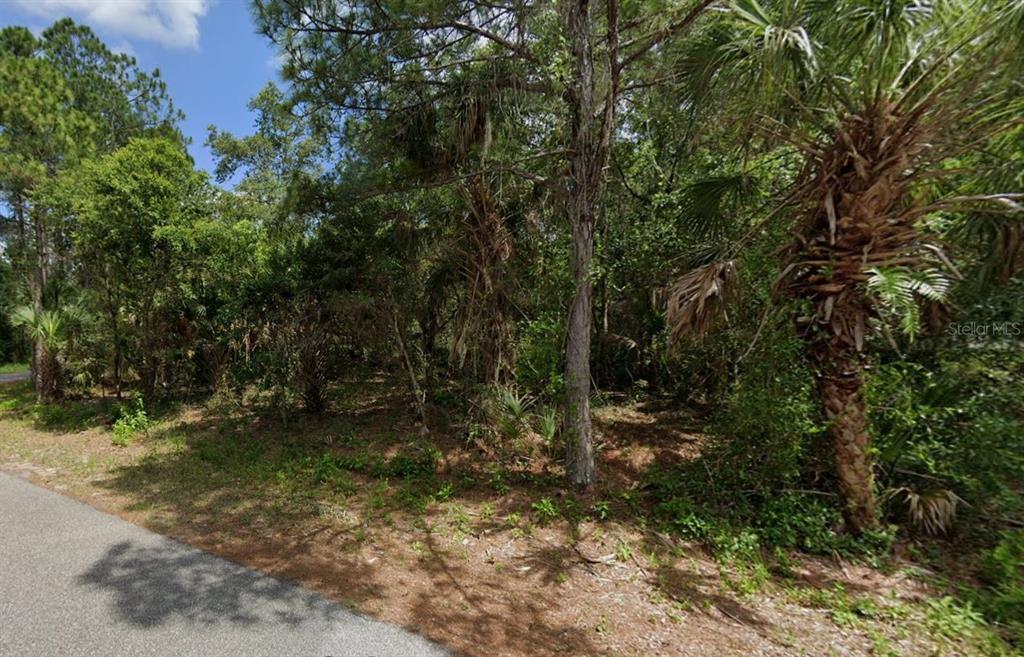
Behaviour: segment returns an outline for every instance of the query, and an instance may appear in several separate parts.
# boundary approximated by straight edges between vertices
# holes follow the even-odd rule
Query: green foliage
[[[1024,471],[1024,429],[1020,422],[1024,390],[1021,386],[1022,358],[1002,350],[952,348],[933,353],[921,352],[912,359],[887,362],[876,368],[870,381],[868,398],[882,475],[880,484],[891,489],[904,487],[920,495],[948,489],[966,502],[961,512],[985,522],[979,515],[1000,516],[1014,513],[1022,507],[1018,483]],[[899,518],[907,510],[895,505],[904,499],[896,495],[893,510]]]
[[[560,422],[558,410],[552,407],[544,410],[536,415],[536,421],[535,430],[546,446],[551,447],[555,444],[559,429]]]
[[[841,518],[840,510],[834,502],[830,503],[812,494],[787,493],[770,499],[760,508],[758,521],[765,543],[769,546],[804,550],[811,553],[828,554],[835,550],[841,542],[835,532],[835,528],[839,526]]]
[[[483,441],[501,460],[510,462],[525,457],[530,457],[538,448],[538,436],[543,446],[549,447],[557,431],[557,416],[549,410],[538,415],[529,411],[535,402],[534,398],[510,386],[496,386],[484,389],[480,400],[481,422],[471,426],[470,433],[473,439]]]
[[[351,477],[350,472],[358,469],[329,453],[324,453],[314,462],[313,478],[316,483],[328,486],[336,492],[347,494],[355,491],[356,486]]]
[[[344,453],[324,453],[317,459],[314,472],[317,480],[329,480],[333,474],[342,471],[358,472],[383,479],[393,478],[404,479],[431,478],[436,472],[441,455],[437,448],[427,443],[414,441],[405,445],[394,455],[386,457],[363,451],[354,454]]]
[[[563,356],[559,343],[564,332],[564,322],[553,315],[549,315],[531,320],[521,330],[521,334],[516,344],[516,380],[527,389],[543,396],[548,399],[560,399],[564,385]]]
[[[995,546],[985,551],[982,556],[982,573],[986,587],[975,592],[972,597],[985,616],[1005,627],[1010,638],[1019,647],[1024,646],[1024,530],[1014,530],[1004,532]]]
[[[500,414],[509,421],[514,423],[521,424],[526,420],[527,414],[527,410],[532,404],[532,399],[509,387],[498,387],[495,391],[496,397],[499,407]]]
[[[434,446],[427,443],[414,442],[395,455],[382,462],[371,470],[374,475],[380,477],[412,478],[430,476],[435,474],[441,455],[440,451]]]
[[[819,446],[822,442],[823,429],[810,373],[805,361],[803,345],[782,321],[764,327],[746,358],[734,372],[731,383],[717,398],[708,422],[708,437],[699,460],[682,465],[679,472],[651,473],[655,480],[670,487],[658,495],[667,499],[677,494],[690,499],[707,498],[709,492],[718,498],[714,503],[727,507],[745,504],[748,499],[775,497],[779,490],[801,487],[802,478],[821,465]],[[705,345],[706,350],[718,350],[720,345]],[[699,355],[704,350],[693,350]]]
[[[532,504],[531,507],[535,519],[538,524],[543,525],[547,524],[560,517],[561,513],[555,502],[548,498],[544,498]]]
[[[62,432],[74,432],[81,431],[107,423],[110,419],[112,408],[106,403],[93,400],[85,401],[75,401],[63,400],[59,402],[50,402],[38,403],[31,407],[31,415],[35,425],[46,430]]]
[[[14,310],[11,316],[11,323],[17,327],[24,327],[32,339],[39,339],[50,351],[58,352],[67,344],[67,323],[63,314],[57,311],[51,311],[45,310],[38,313],[25,305]]]
[[[122,447],[128,446],[133,438],[138,434],[147,432],[152,425],[152,421],[147,414],[142,397],[136,397],[132,406],[121,406],[118,410],[118,415],[113,426],[113,444]]]
[[[1020,8],[993,2],[740,1],[713,6],[680,36],[671,27],[683,6],[620,2],[622,59],[609,156],[597,170],[588,281],[574,267],[565,193],[581,182],[572,169],[577,113],[569,112],[577,60],[558,13],[526,4],[356,2],[266,1],[255,7],[256,22],[282,50],[287,91],[269,84],[249,103],[257,124],[251,136],[210,129],[218,182],[238,181],[233,190],[215,188],[187,155],[163,81],[107,47],[87,28],[62,20],[38,36],[23,28],[0,29],[0,361],[34,343],[58,393],[69,380],[72,397],[59,403],[3,402],[43,428],[75,432],[107,421],[112,390],[143,388],[147,401],[213,392],[226,407],[280,417],[280,434],[251,436],[240,411],[202,435],[169,439],[183,477],[245,477],[284,500],[340,500],[366,488],[367,508],[387,519],[389,510],[441,506],[456,533],[468,528],[458,495],[479,480],[503,497],[528,480],[539,487],[528,510],[534,523],[614,519],[700,541],[716,553],[728,586],[746,595],[764,584],[772,558],[785,570],[788,551],[873,558],[889,550],[899,521],[912,536],[919,517],[951,517],[921,525],[959,549],[984,548],[985,587],[931,603],[927,623],[949,642],[983,640],[987,621],[1021,634],[1022,533],[998,531],[1020,523],[1024,474],[1024,364],[1016,337],[940,332],[944,311],[981,326],[1019,323],[1024,314],[1019,199],[997,195],[1019,190],[1024,131],[1000,129],[1003,117],[1017,116]],[[947,238],[948,257],[914,241],[927,256],[912,264],[908,252],[854,262],[848,291],[872,302],[866,326],[886,328],[884,340],[867,332],[864,364],[878,486],[887,502],[884,528],[854,536],[843,532],[843,510],[805,336],[794,329],[814,308],[779,298],[780,249],[807,209],[798,193],[822,159],[805,155],[832,138],[841,119],[886,96],[902,114],[963,109],[943,131],[976,145],[937,167],[911,152],[899,208],[928,208],[913,227]],[[655,401],[696,420],[684,455],[651,440],[652,469],[591,505],[555,494],[569,301],[584,281],[593,291],[591,374],[603,403]],[[669,345],[664,290],[685,271],[722,261],[738,263],[738,293],[721,309],[718,334]],[[432,432],[468,433],[467,452],[482,462],[445,478],[438,446],[420,439],[371,440],[349,427],[342,440],[311,441],[301,406],[329,423],[333,411],[406,425],[412,415]],[[856,628],[888,613],[840,589],[817,594],[837,625]],[[113,442],[123,446],[154,425],[138,395],[114,414]],[[369,404],[346,392],[373,379],[401,382]],[[591,11],[597,52],[611,43],[605,12]],[[613,430],[599,458],[629,458]],[[607,89],[608,58],[594,55],[598,95]],[[533,530],[520,512],[504,519],[517,538]],[[515,40],[464,26],[477,19],[499,31],[515,25]],[[840,269],[828,258],[806,265],[828,280]],[[971,197],[966,219],[946,202],[953,193]],[[638,546],[619,541],[615,553],[625,562],[639,557]]]
[[[903,269],[871,269],[867,284],[868,292],[877,295],[881,306],[890,314],[895,316],[903,332],[913,339],[921,330],[920,300],[940,303],[945,301],[950,287],[950,281],[944,273],[938,270],[911,271]]]
[[[842,510],[838,498],[818,496],[815,492],[786,492],[771,497],[731,496],[729,506],[723,506],[722,501],[693,493],[687,498],[679,486],[666,485],[665,481],[654,478],[652,495],[654,520],[666,530],[686,538],[702,542],[723,558],[756,564],[768,555],[793,550],[825,555],[840,554],[851,557],[872,559],[886,554],[895,540],[894,527],[853,535],[841,532]]]
[[[969,602],[963,602],[951,596],[943,596],[939,598],[933,598],[926,601],[925,625],[934,636],[945,642],[958,646],[969,645],[982,654],[997,657],[1009,657],[1016,654],[986,622],[982,614]]]
[[[592,509],[592,515],[594,519],[602,522],[611,518],[611,503],[605,500],[594,502]]]
[[[754,360],[735,382],[712,419],[709,427],[718,438],[713,448],[718,454],[709,456],[709,462],[721,462],[716,476],[722,478],[717,485],[735,488],[769,491],[797,483],[814,454],[814,446],[820,442],[823,433],[818,406],[802,356],[786,338],[783,349],[774,350],[764,359]]]

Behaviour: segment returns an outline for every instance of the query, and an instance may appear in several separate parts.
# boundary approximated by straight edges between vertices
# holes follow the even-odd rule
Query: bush
[[[535,518],[538,524],[545,525],[556,519],[561,515],[557,505],[550,498],[543,498],[532,504],[531,507]]]
[[[146,413],[142,397],[136,397],[134,406],[129,408],[122,405],[119,409],[119,416],[113,426],[113,444],[119,446],[127,446],[135,435],[140,432],[147,432],[151,425],[151,421]]]
[[[1003,533],[997,545],[983,554],[983,576],[988,587],[977,594],[977,603],[987,617],[1007,627],[1014,643],[1019,646],[1024,646],[1024,530],[1014,530]]]
[[[522,328],[520,337],[516,345],[516,381],[527,389],[550,400],[560,400],[564,391],[563,358],[562,342],[564,333],[564,321],[559,314],[550,313],[532,320]]]
[[[839,540],[835,530],[841,523],[841,511],[837,504],[827,502],[821,498],[810,494],[787,493],[782,495],[768,499],[761,508],[757,518],[765,543],[774,547],[790,549],[800,549],[810,553],[827,554],[838,548]]]
[[[782,489],[797,487],[800,480],[813,467],[831,470],[831,466],[813,462],[823,441],[824,427],[813,382],[814,378],[805,360],[803,344],[787,324],[783,323],[763,335],[757,351],[749,356],[730,387],[720,407],[713,414],[708,430],[716,438],[706,460],[714,465],[713,472],[719,486],[736,490],[752,490],[769,496]]]
[[[912,515],[904,500],[948,499],[949,492],[966,502],[965,520],[984,525],[988,518],[1016,515],[1023,504],[1019,483],[1024,477],[1024,428],[1018,418],[1024,417],[1024,358],[1011,352],[947,349],[914,355],[911,359],[880,364],[869,381],[868,398],[874,438],[879,460],[879,485],[891,491],[906,490],[910,495],[892,496],[891,512],[901,519]],[[950,526],[956,518],[950,517],[943,523]]]
[[[416,442],[407,446],[400,452],[388,459],[375,465],[372,469],[372,473],[376,476],[384,478],[413,478],[434,476],[441,456],[440,451],[432,445]]]

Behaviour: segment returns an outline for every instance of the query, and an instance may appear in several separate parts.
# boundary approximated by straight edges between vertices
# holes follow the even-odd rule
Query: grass
[[[0,374],[12,374],[24,372],[30,370],[30,365],[27,363],[12,363],[0,364]]]

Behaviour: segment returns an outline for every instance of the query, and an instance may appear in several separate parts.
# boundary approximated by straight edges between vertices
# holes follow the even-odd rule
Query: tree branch
[[[670,37],[686,30],[713,4],[719,0],[701,0],[692,10],[679,20],[660,30],[627,42],[621,46],[624,51],[640,43],[639,49],[627,56],[619,65],[620,70],[624,69],[639,59],[652,49]]]

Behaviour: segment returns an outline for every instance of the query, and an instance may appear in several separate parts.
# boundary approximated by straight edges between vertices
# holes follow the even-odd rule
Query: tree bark
[[[44,294],[47,283],[47,274],[46,231],[43,219],[37,211],[34,224],[35,240],[35,267],[32,278],[31,292],[33,309],[37,321],[41,320],[45,308],[44,299]],[[47,352],[43,336],[36,330],[33,346],[33,382],[36,393],[37,401],[41,401],[50,396],[51,392],[55,387],[50,378],[54,373],[49,365],[50,356]]]
[[[509,293],[507,268],[514,251],[513,237],[491,188],[482,175],[477,175],[463,185],[463,191],[470,209],[470,218],[466,229],[468,244],[466,253],[465,278],[466,294],[460,322],[458,343],[460,352],[458,359],[461,365],[465,358],[467,351],[471,352],[474,371],[486,385],[500,385],[510,379],[514,370],[512,302]]]
[[[590,281],[590,264],[593,254],[592,217],[583,214],[573,218],[573,269],[576,291],[571,307],[568,326],[565,382],[566,388],[566,419],[567,452],[566,459],[567,475],[571,484],[585,489],[593,484],[595,476],[595,467],[589,399],[591,386],[590,359],[592,313],[592,285]]]
[[[147,303],[142,313],[142,338],[141,343],[142,351],[139,368],[139,384],[146,398],[152,397],[156,387],[156,341],[154,331],[154,324],[152,316],[151,304]]]
[[[575,291],[570,310],[567,329],[565,383],[566,389],[565,427],[567,446],[566,460],[567,478],[574,487],[589,488],[594,482],[595,468],[589,400],[591,383],[590,358],[592,320],[592,286],[590,268],[593,252],[593,233],[596,201],[600,190],[599,136],[594,125],[596,112],[593,31],[589,0],[568,0],[564,9],[567,33],[572,51],[573,77],[566,90],[566,99],[570,115],[571,153],[568,159],[569,185],[568,214],[572,235],[572,266]]]
[[[393,297],[389,296],[389,312],[393,331],[399,346],[403,362],[409,376],[410,384],[410,390],[412,394],[418,417],[424,428],[427,428],[426,396],[425,392],[419,385],[415,369],[404,332],[399,319],[399,311]]]
[[[570,154],[568,158],[568,215],[572,233],[572,265],[575,288],[567,328],[565,381],[566,401],[564,426],[567,440],[566,466],[569,483],[580,488],[589,488],[595,481],[595,465],[589,400],[591,389],[590,355],[593,314],[593,288],[591,278],[591,263],[594,251],[594,230],[596,210],[602,191],[615,114],[621,65],[618,52],[618,0],[606,0],[607,21],[605,41],[607,60],[606,88],[600,99],[597,92],[598,83],[595,67],[594,21],[589,0],[565,0],[562,11],[572,57],[572,77],[565,90],[570,130]]]
[[[119,402],[122,398],[122,374],[123,354],[122,350],[123,340],[120,329],[119,310],[119,304],[114,301],[109,275],[105,275],[103,279],[105,291],[108,316],[113,344],[113,381],[116,398]]]
[[[833,337],[814,351],[821,370],[819,389],[829,429],[840,490],[846,502],[845,517],[851,530],[858,533],[877,527],[878,522],[871,453],[869,428],[864,399],[863,365],[859,354],[837,337]]]

